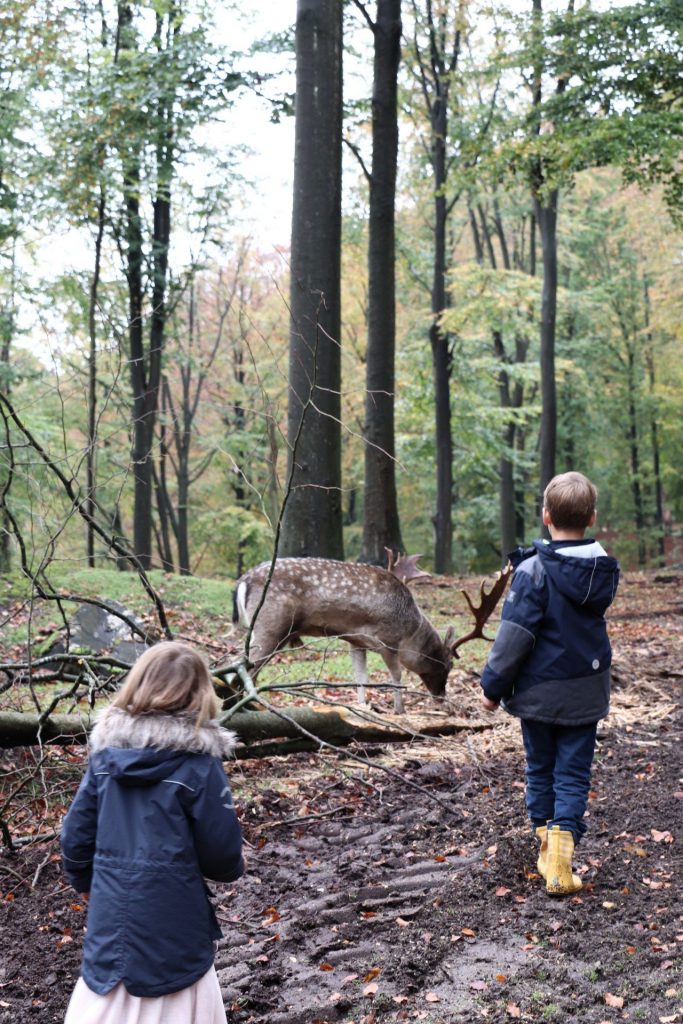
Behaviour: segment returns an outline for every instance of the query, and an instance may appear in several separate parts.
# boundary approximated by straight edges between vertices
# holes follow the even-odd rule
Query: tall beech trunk
[[[174,155],[173,126],[174,86],[160,87],[152,139],[136,137],[124,141],[126,148],[123,160],[126,259],[126,271],[129,299],[129,354],[132,395],[132,458],[134,483],[133,538],[134,552],[144,569],[150,568],[152,553],[152,516],[154,493],[153,453],[156,417],[158,411],[167,314],[166,299],[171,222],[171,187]],[[148,346],[145,343],[144,302],[145,291],[143,218],[140,210],[142,146],[149,141],[154,143],[156,182],[151,240],[151,285]],[[157,15],[155,41],[161,51],[164,23],[168,25],[168,46],[173,47],[181,26],[172,4],[164,15]],[[119,28],[120,50],[134,50],[136,43],[132,23],[132,8],[126,4],[119,7]]]
[[[555,474],[557,437],[557,405],[555,367],[555,349],[558,273],[557,238],[557,220],[559,196],[559,188],[549,188],[546,178],[546,168],[542,156],[538,156],[532,161],[531,176],[531,188],[535,217],[541,241],[543,275],[540,334],[541,402],[539,484],[539,512],[544,489]],[[542,128],[543,48],[545,44],[543,20],[542,0],[532,0],[533,34],[535,49],[532,104],[536,115],[534,133],[537,138],[542,137]],[[563,76],[556,81],[555,95],[560,96],[566,90],[567,78]],[[573,0],[569,1],[569,9],[573,10]]]
[[[296,96],[294,186],[291,251],[291,319],[289,352],[288,441],[292,489],[284,512],[279,555],[343,558],[341,470],[340,247],[341,243],[342,6],[339,0],[298,0],[296,28]]]
[[[372,165],[370,184],[368,267],[369,271],[367,358],[366,363],[364,508],[361,561],[384,563],[385,549],[403,550],[398,510],[395,469],[395,202],[398,147],[397,98],[397,78],[400,59],[401,22],[401,0],[378,0],[376,20],[373,24],[374,42],[374,68],[372,110]]]
[[[428,0],[423,18],[418,11],[417,2],[413,0],[412,6],[416,22],[424,21],[427,37],[427,44],[422,48],[415,33],[415,57],[430,127],[430,156],[434,202],[434,232],[431,301],[432,320],[429,332],[435,401],[436,495],[436,505],[432,518],[434,530],[434,570],[440,573],[451,573],[453,566],[453,534],[452,509],[454,498],[452,424],[450,390],[452,371],[451,339],[440,327],[439,318],[450,303],[445,279],[448,270],[447,237],[448,216],[453,203],[447,201],[448,163],[446,150],[448,138],[449,93],[460,55],[464,3],[458,2],[456,11],[451,11],[448,4],[435,6]]]

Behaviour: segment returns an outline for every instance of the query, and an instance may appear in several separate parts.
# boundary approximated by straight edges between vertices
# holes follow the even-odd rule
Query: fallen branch
[[[222,716],[221,720],[236,733],[240,741],[235,756],[243,758],[258,756],[252,747],[265,742],[292,740],[309,742],[312,749],[323,745],[344,746],[351,742],[406,742],[417,736],[447,736],[462,731],[479,731],[492,728],[492,723],[440,717],[435,720],[428,715],[405,717],[404,721],[374,718],[370,720],[344,708],[322,710],[310,707],[295,707],[274,711],[242,711],[229,717]],[[42,722],[36,713],[2,712],[0,716],[0,748],[51,743],[65,745],[85,742],[93,720],[90,715],[54,715]]]

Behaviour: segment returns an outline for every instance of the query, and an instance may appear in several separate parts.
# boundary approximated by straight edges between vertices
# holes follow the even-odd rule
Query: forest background
[[[336,3],[256,4],[248,17],[234,5],[173,0],[49,4],[3,0],[0,16],[0,500],[2,569],[39,579],[48,565],[141,567],[230,579],[272,552],[285,497],[293,500],[281,551],[375,560],[385,544],[418,553],[437,573],[486,571],[499,566],[506,551],[538,533],[538,493],[553,471],[582,470],[600,489],[599,521],[611,552],[632,566],[681,561],[683,234],[681,230],[681,22],[674,2],[598,5],[416,0]],[[295,69],[304,67],[306,17],[332,40],[324,86],[344,82],[307,135],[314,168],[326,156],[339,204],[329,212],[333,250],[319,248],[320,212],[291,167]],[[300,328],[294,311],[297,247],[327,273],[339,253],[339,284],[312,285],[319,308],[338,304],[338,330],[317,320],[313,370],[328,348],[339,363],[336,382],[315,381],[305,402],[291,380]],[[325,462],[339,460],[338,480],[313,482],[315,509],[298,502],[292,455],[305,406],[315,410],[313,444]],[[381,163],[396,145],[390,248],[376,232],[382,222]],[[371,383],[369,337],[379,321],[389,333],[379,358],[395,387]],[[377,252],[388,254],[395,277],[377,304]],[[279,232],[293,176],[295,195],[292,248]],[[391,86],[387,137],[376,135],[384,87]],[[266,153],[268,179],[249,180],[255,166],[249,146]],[[375,416],[382,417],[389,441],[374,441]],[[396,507],[394,522],[379,528],[388,504]],[[395,481],[376,495],[387,465]],[[316,399],[333,394],[331,412]]]

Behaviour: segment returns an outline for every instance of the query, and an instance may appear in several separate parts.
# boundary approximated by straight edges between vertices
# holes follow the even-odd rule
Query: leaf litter
[[[248,847],[249,874],[238,884],[212,886],[223,931],[216,962],[229,1024],[386,1024],[417,1020],[438,1024],[569,1019],[588,1024],[626,1020],[683,1021],[683,993],[680,987],[683,917],[675,899],[681,872],[683,805],[679,753],[683,736],[680,685],[683,639],[678,586],[654,582],[654,574],[628,574],[611,617],[616,669],[611,716],[600,728],[588,819],[589,832],[574,861],[585,886],[573,899],[549,902],[535,868],[537,850],[524,811],[522,750],[517,722],[499,713],[488,730],[399,746],[363,748],[370,761],[384,763],[420,784],[420,792],[346,759],[345,754],[295,755],[228,765]],[[54,843],[0,857],[3,951],[0,963],[0,1024],[60,1023],[78,971],[86,908],[63,882]],[[462,717],[481,722],[475,665],[454,671],[450,693]],[[295,822],[303,807],[314,814],[343,806],[327,816]],[[425,705],[416,688],[409,695],[409,708]],[[381,691],[375,704],[389,708],[390,695]],[[430,792],[448,804],[450,813],[428,799]]]

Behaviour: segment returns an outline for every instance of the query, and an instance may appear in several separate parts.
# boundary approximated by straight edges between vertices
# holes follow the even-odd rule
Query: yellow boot
[[[573,836],[570,832],[561,830],[559,826],[553,826],[547,830],[546,890],[549,895],[568,895],[576,892],[582,887],[582,883],[578,876],[572,874],[572,860],[574,849],[574,841]]]
[[[547,826],[539,826],[535,830],[536,835],[540,843],[540,849],[537,861],[537,870],[544,879],[547,877],[547,853],[548,849]]]

